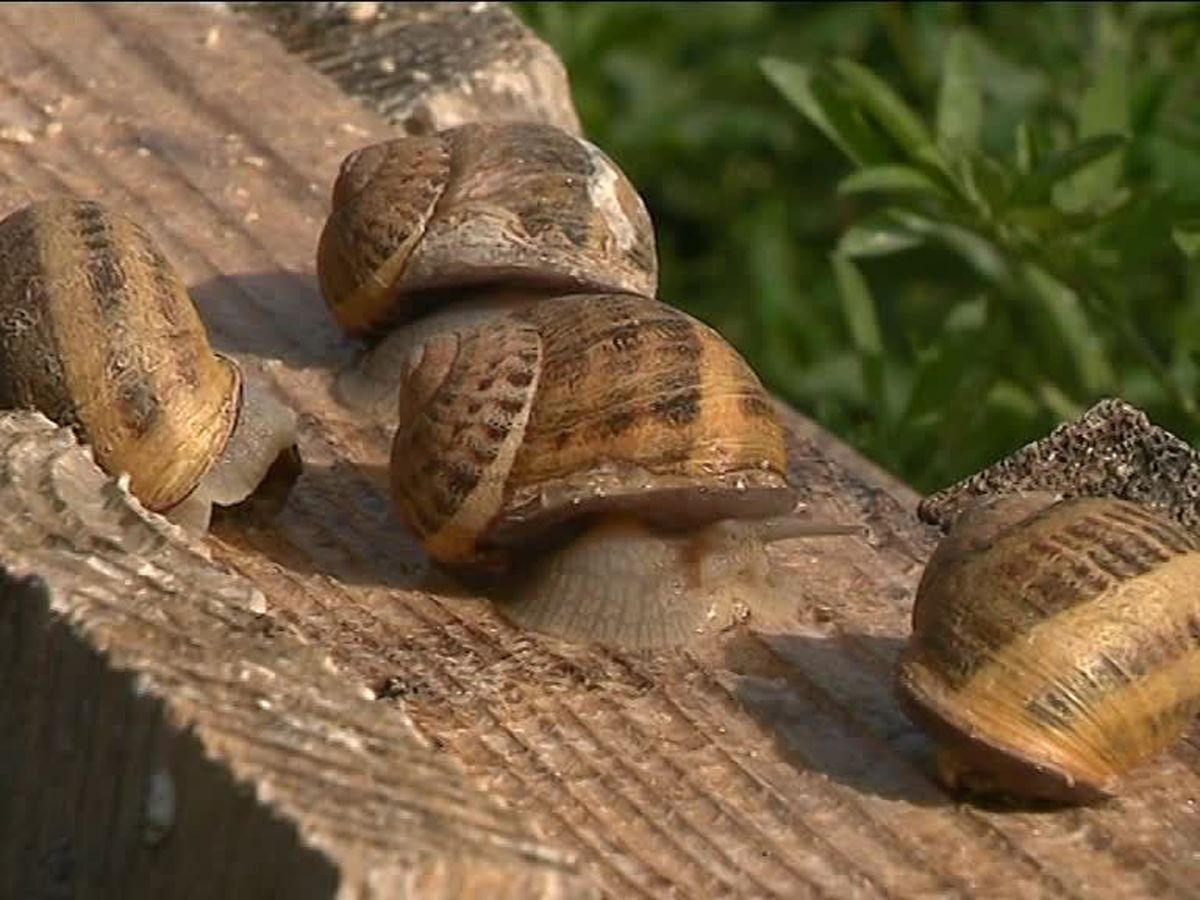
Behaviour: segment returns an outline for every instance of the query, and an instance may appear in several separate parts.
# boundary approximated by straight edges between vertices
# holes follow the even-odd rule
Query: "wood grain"
[[[248,2],[231,4],[258,19],[288,48],[407,133],[428,133],[470,121],[539,120],[577,134],[581,130],[563,65],[553,50],[528,29],[504,2],[383,2],[373,4],[370,14],[356,20],[350,3]]]
[[[280,895],[313,898],[381,891],[387,896],[458,896],[469,887],[492,897],[573,892],[567,859],[538,843],[516,818],[471,789],[452,760],[417,734],[403,714],[380,715],[371,695],[340,673],[323,648],[307,645],[273,625],[261,590],[212,564],[207,551],[164,520],[144,513],[124,487],[105,477],[70,433],[36,413],[2,413],[0,422],[0,543],[0,647],[4,647],[0,703],[0,772],[0,897],[207,897]]]
[[[194,751],[190,771],[213,779],[190,835],[237,831],[212,851],[252,857],[258,818],[274,823],[279,858],[306,859],[289,827],[311,841],[299,808],[278,803],[279,772],[295,771],[292,788],[325,817],[360,822],[339,847],[315,846],[303,872],[361,872],[393,852],[406,887],[468,874],[527,893],[574,890],[563,879],[572,862],[592,886],[616,897],[1192,897],[1200,874],[1200,744],[1195,736],[1132,779],[1124,796],[1105,808],[1049,814],[991,811],[953,804],[931,784],[929,741],[901,714],[891,693],[891,669],[908,628],[912,593],[933,536],[914,516],[916,497],[802,418],[793,418],[792,464],[815,516],[870,525],[872,541],[832,538],[789,544],[775,556],[795,590],[795,613],[785,629],[735,634],[719,653],[636,655],[596,651],[525,634],[501,622],[484,602],[446,588],[396,520],[386,499],[387,432],[340,409],[329,393],[334,370],[356,351],[336,330],[314,286],[313,255],[336,166],[348,151],[393,133],[388,125],[270,39],[220,10],[183,5],[81,6],[52,17],[31,6],[0,6],[0,111],[29,131],[32,142],[0,144],[0,209],[54,192],[77,192],[111,201],[146,226],[184,272],[218,347],[257,359],[302,415],[301,450],[308,466],[275,529],[224,527],[207,543],[212,555],[261,590],[267,601],[260,625],[290,649],[257,648],[264,667],[286,666],[296,641],[332,659],[337,674],[299,673],[289,691],[327,708],[329,720],[399,735],[411,733],[466,772],[470,785],[513,819],[509,842],[473,869],[457,860],[486,841],[437,807],[399,831],[392,796],[420,796],[430,776],[393,755],[377,761],[365,783],[389,785],[369,814],[331,786],[323,759],[296,771],[291,754],[265,755],[252,727],[214,763],[214,750]],[[39,648],[59,685],[97,681],[114,667],[94,653],[86,616],[72,620],[52,583],[50,597],[7,604],[70,632]],[[7,696],[19,721],[53,721],[59,686]],[[160,704],[204,701],[217,687],[182,678],[164,690]],[[256,800],[201,773],[232,770],[239,753],[262,762],[241,774]],[[62,760],[58,769],[80,793],[104,763]],[[168,608],[202,615],[204,592],[177,590]],[[277,679],[254,682],[270,704],[290,696]],[[204,738],[169,719],[159,728],[177,742]],[[139,607],[118,595],[104,615],[126,617]],[[128,747],[115,736],[106,753],[146,753],[136,736]],[[38,825],[40,857],[55,846],[52,825]],[[0,635],[0,652],[24,643],[10,624]],[[527,821],[534,858],[514,851]],[[37,728],[29,754],[51,740],[48,723]],[[406,869],[408,841],[429,851]],[[53,553],[25,571],[52,571]],[[240,626],[222,624],[233,648]],[[375,703],[350,698],[366,686]],[[336,752],[315,739],[308,752]]]

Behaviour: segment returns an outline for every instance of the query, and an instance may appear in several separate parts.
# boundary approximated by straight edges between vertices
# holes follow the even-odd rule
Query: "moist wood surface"
[[[58,823],[74,803],[91,834],[106,833],[145,795],[140,785],[105,781],[121,754],[147,754],[146,732],[188,758],[181,782],[205,787],[177,798],[179,820],[195,823],[167,838],[229,851],[250,872],[260,828],[289,872],[308,873],[313,896],[331,895],[339,875],[349,891],[365,891],[362,873],[391,872],[379,897],[420,890],[422,876],[448,896],[472,883],[480,896],[568,893],[593,887],[613,896],[943,897],[1193,897],[1200,873],[1200,740],[1196,733],[1131,779],[1122,798],[1103,808],[1046,814],[990,811],[952,804],[929,780],[930,743],[901,713],[891,692],[891,670],[908,628],[912,594],[933,537],[915,517],[916,497],[802,418],[791,415],[793,467],[815,516],[870,525],[872,541],[832,538],[785,544],[775,555],[795,586],[795,612],[787,628],[734,635],[721,652],[632,656],[557,643],[509,628],[480,600],[450,592],[435,578],[386,501],[387,432],[341,409],[331,398],[332,371],[353,355],[317,295],[313,259],[331,182],[345,153],[395,131],[270,38],[212,7],[86,6],[52,17],[31,6],[0,6],[0,116],[20,139],[0,144],[0,210],[49,193],[80,192],[111,202],[147,227],[190,284],[216,347],[258,359],[301,415],[301,449],[308,466],[275,529],[221,527],[206,544],[213,557],[261,590],[266,605],[253,628],[218,604],[168,543],[157,565],[183,576],[168,595],[110,590],[104,603],[91,602],[113,549],[87,542],[91,562],[58,577],[59,555],[32,555],[0,529],[0,558],[19,571],[47,575],[49,590],[6,591],[0,618],[0,666],[28,673],[0,694],[7,721],[0,757],[20,760],[21,818],[0,815],[1,846],[37,847],[4,873],[62,872]],[[74,683],[98,692],[152,666],[154,636],[134,624],[163,609],[184,626],[176,638],[198,662],[158,686],[148,707],[125,699],[122,710],[146,723],[83,754],[58,753],[54,721],[96,722],[107,706],[83,704],[78,720],[63,712]],[[336,739],[279,748],[252,716],[302,703],[319,707],[324,722],[369,732],[371,753],[342,759],[364,791],[351,797],[337,790]],[[204,648],[220,648],[279,674],[240,694],[209,678]],[[456,804],[406,806],[403,798],[440,797],[443,783],[460,792]],[[67,786],[40,805],[32,792],[51,772]],[[101,639],[101,626],[127,629],[122,657]],[[332,673],[293,661],[308,652],[332,660]],[[228,697],[215,719],[185,713]],[[225,885],[250,897],[266,887],[254,880]],[[35,666],[12,652],[31,644],[39,634]],[[222,722],[244,722],[236,740],[221,740]],[[350,823],[331,839],[313,822]],[[71,518],[52,503],[48,517]]]

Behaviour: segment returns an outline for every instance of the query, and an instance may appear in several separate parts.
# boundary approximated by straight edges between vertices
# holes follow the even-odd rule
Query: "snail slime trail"
[[[897,694],[911,717],[928,729],[938,744],[938,776],[946,787],[959,793],[1061,803],[1090,803],[1114,795],[1123,775],[1178,740],[1200,712],[1200,538],[1177,523],[1141,505],[1114,499],[1081,498],[1058,500],[1018,495],[985,502],[963,514],[934,552],[919,584],[913,615],[913,635],[897,666]]]

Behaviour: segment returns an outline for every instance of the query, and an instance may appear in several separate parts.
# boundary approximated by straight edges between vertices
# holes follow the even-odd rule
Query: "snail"
[[[21,207],[0,221],[0,408],[35,408],[60,425],[70,426],[91,449],[98,465],[112,476],[128,475],[130,492],[146,507],[197,533],[208,529],[212,505],[231,506],[250,500],[267,512],[279,508],[300,471],[294,412],[249,378],[233,360],[212,352],[204,327],[182,281],[140,225],[92,200],[54,197]]]
[[[897,694],[912,718],[927,727],[938,743],[938,774],[945,787],[970,794],[1059,803],[1092,803],[1115,794],[1122,776],[1178,739],[1200,711],[1200,539],[1179,524],[1141,504],[1101,497],[1062,499],[1042,492],[1001,496],[979,502],[960,517],[932,555],[920,581],[914,607],[912,636],[897,665]]]
[[[494,592],[501,613],[519,625],[563,638],[641,648],[675,645],[722,628],[775,596],[765,544],[797,536],[861,533],[860,527],[810,522],[794,512],[798,496],[788,480],[784,433],[768,397],[749,365],[714,330],[672,306],[630,293],[549,298],[468,328],[438,332],[411,353],[400,372],[399,418],[390,461],[391,490],[397,507],[433,559],[451,568],[501,573]]]
[[[658,283],[653,226],[641,198],[615,164],[590,142],[544,123],[470,123],[426,136],[403,137],[357,149],[343,161],[333,187],[330,213],[319,237],[316,271],[323,296],[343,332],[367,342],[370,348],[338,377],[335,394],[344,405],[361,412],[392,414],[402,361],[432,331],[472,324],[545,297],[573,293],[626,292],[654,296]]]
[[[368,350],[337,378],[335,393],[342,404],[383,421],[396,420],[390,465],[391,491],[398,510],[433,559],[485,588],[514,623],[570,639],[643,647],[679,644],[770,604],[776,596],[765,546],[772,541],[809,534],[859,534],[862,528],[807,521],[794,512],[798,495],[787,480],[784,435],[769,399],[750,367],[714,330],[656,299],[657,264],[652,223],[639,195],[612,161],[590,143],[545,124],[511,122],[464,125],[429,136],[402,138],[362,148],[345,159],[334,183],[330,213],[319,240],[317,267],[322,294],[343,332],[368,342]]]

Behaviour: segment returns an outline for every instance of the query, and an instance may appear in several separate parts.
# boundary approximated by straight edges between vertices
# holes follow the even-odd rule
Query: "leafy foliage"
[[[566,61],[586,129],[638,184],[657,223],[663,271],[661,295],[711,322],[736,344],[772,388],[921,490],[939,486],[985,465],[1106,395],[1121,395],[1182,436],[1200,442],[1200,285],[1200,59],[1200,7],[1191,3],[1099,4],[537,4],[517,6]]]

